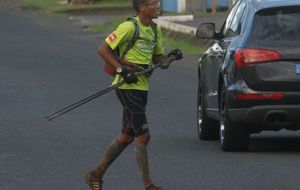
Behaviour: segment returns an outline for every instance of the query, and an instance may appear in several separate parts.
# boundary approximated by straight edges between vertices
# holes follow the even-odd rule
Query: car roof
[[[300,7],[300,1],[298,0],[247,0],[250,1],[253,5],[253,6],[256,10],[260,10],[262,9],[276,7],[288,6],[292,6],[299,5]]]

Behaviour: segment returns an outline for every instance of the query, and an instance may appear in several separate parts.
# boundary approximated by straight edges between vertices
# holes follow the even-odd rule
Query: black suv
[[[198,71],[199,75],[198,94],[198,132],[199,138],[204,140],[215,139],[220,139],[222,150],[231,151],[247,150],[251,133],[258,133],[264,130],[278,130],[283,129],[300,130],[300,0],[239,0],[232,8],[220,31],[216,32],[214,23],[203,23],[198,26],[196,36],[202,39],[215,39],[214,44],[200,57]]]

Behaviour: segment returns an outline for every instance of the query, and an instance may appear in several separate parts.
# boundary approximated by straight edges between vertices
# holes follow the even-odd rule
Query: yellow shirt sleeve
[[[159,26],[157,26],[157,43],[154,50],[154,55],[157,55],[164,54],[163,42],[162,35],[161,27]]]
[[[135,27],[133,23],[127,21],[121,24],[105,39],[106,43],[110,46],[110,48],[114,50],[116,47],[121,46],[119,47],[124,46],[124,45],[126,41],[126,45],[132,36],[135,30]]]

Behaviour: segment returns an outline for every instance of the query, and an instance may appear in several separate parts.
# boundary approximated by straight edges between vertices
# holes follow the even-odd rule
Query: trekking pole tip
[[[56,117],[44,116],[44,120],[45,118],[48,122],[54,119]]]

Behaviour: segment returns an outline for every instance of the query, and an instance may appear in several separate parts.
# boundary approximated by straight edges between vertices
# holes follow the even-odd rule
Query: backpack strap
[[[127,53],[134,45],[139,38],[139,28],[136,18],[132,17],[128,17],[130,18],[127,18],[127,22],[128,21],[134,22],[133,23],[135,27],[135,30],[133,35],[131,39],[128,43],[128,44],[125,49],[123,53],[120,57],[121,59],[125,59],[124,58]],[[157,40],[158,36],[157,31],[157,24],[153,22],[151,23],[151,27],[154,33],[154,41],[155,45],[157,44]]]
[[[154,42],[156,46],[157,43],[158,34],[157,29],[157,24],[153,22],[151,24],[152,29],[154,33]]]
[[[126,21],[130,21],[133,22],[134,26],[135,26],[135,30],[133,35],[131,39],[128,43],[128,44],[123,53],[120,57],[122,59],[124,58],[127,53],[134,45],[138,39],[139,37],[139,27],[137,21],[134,17],[130,17],[126,19],[128,20]]]

